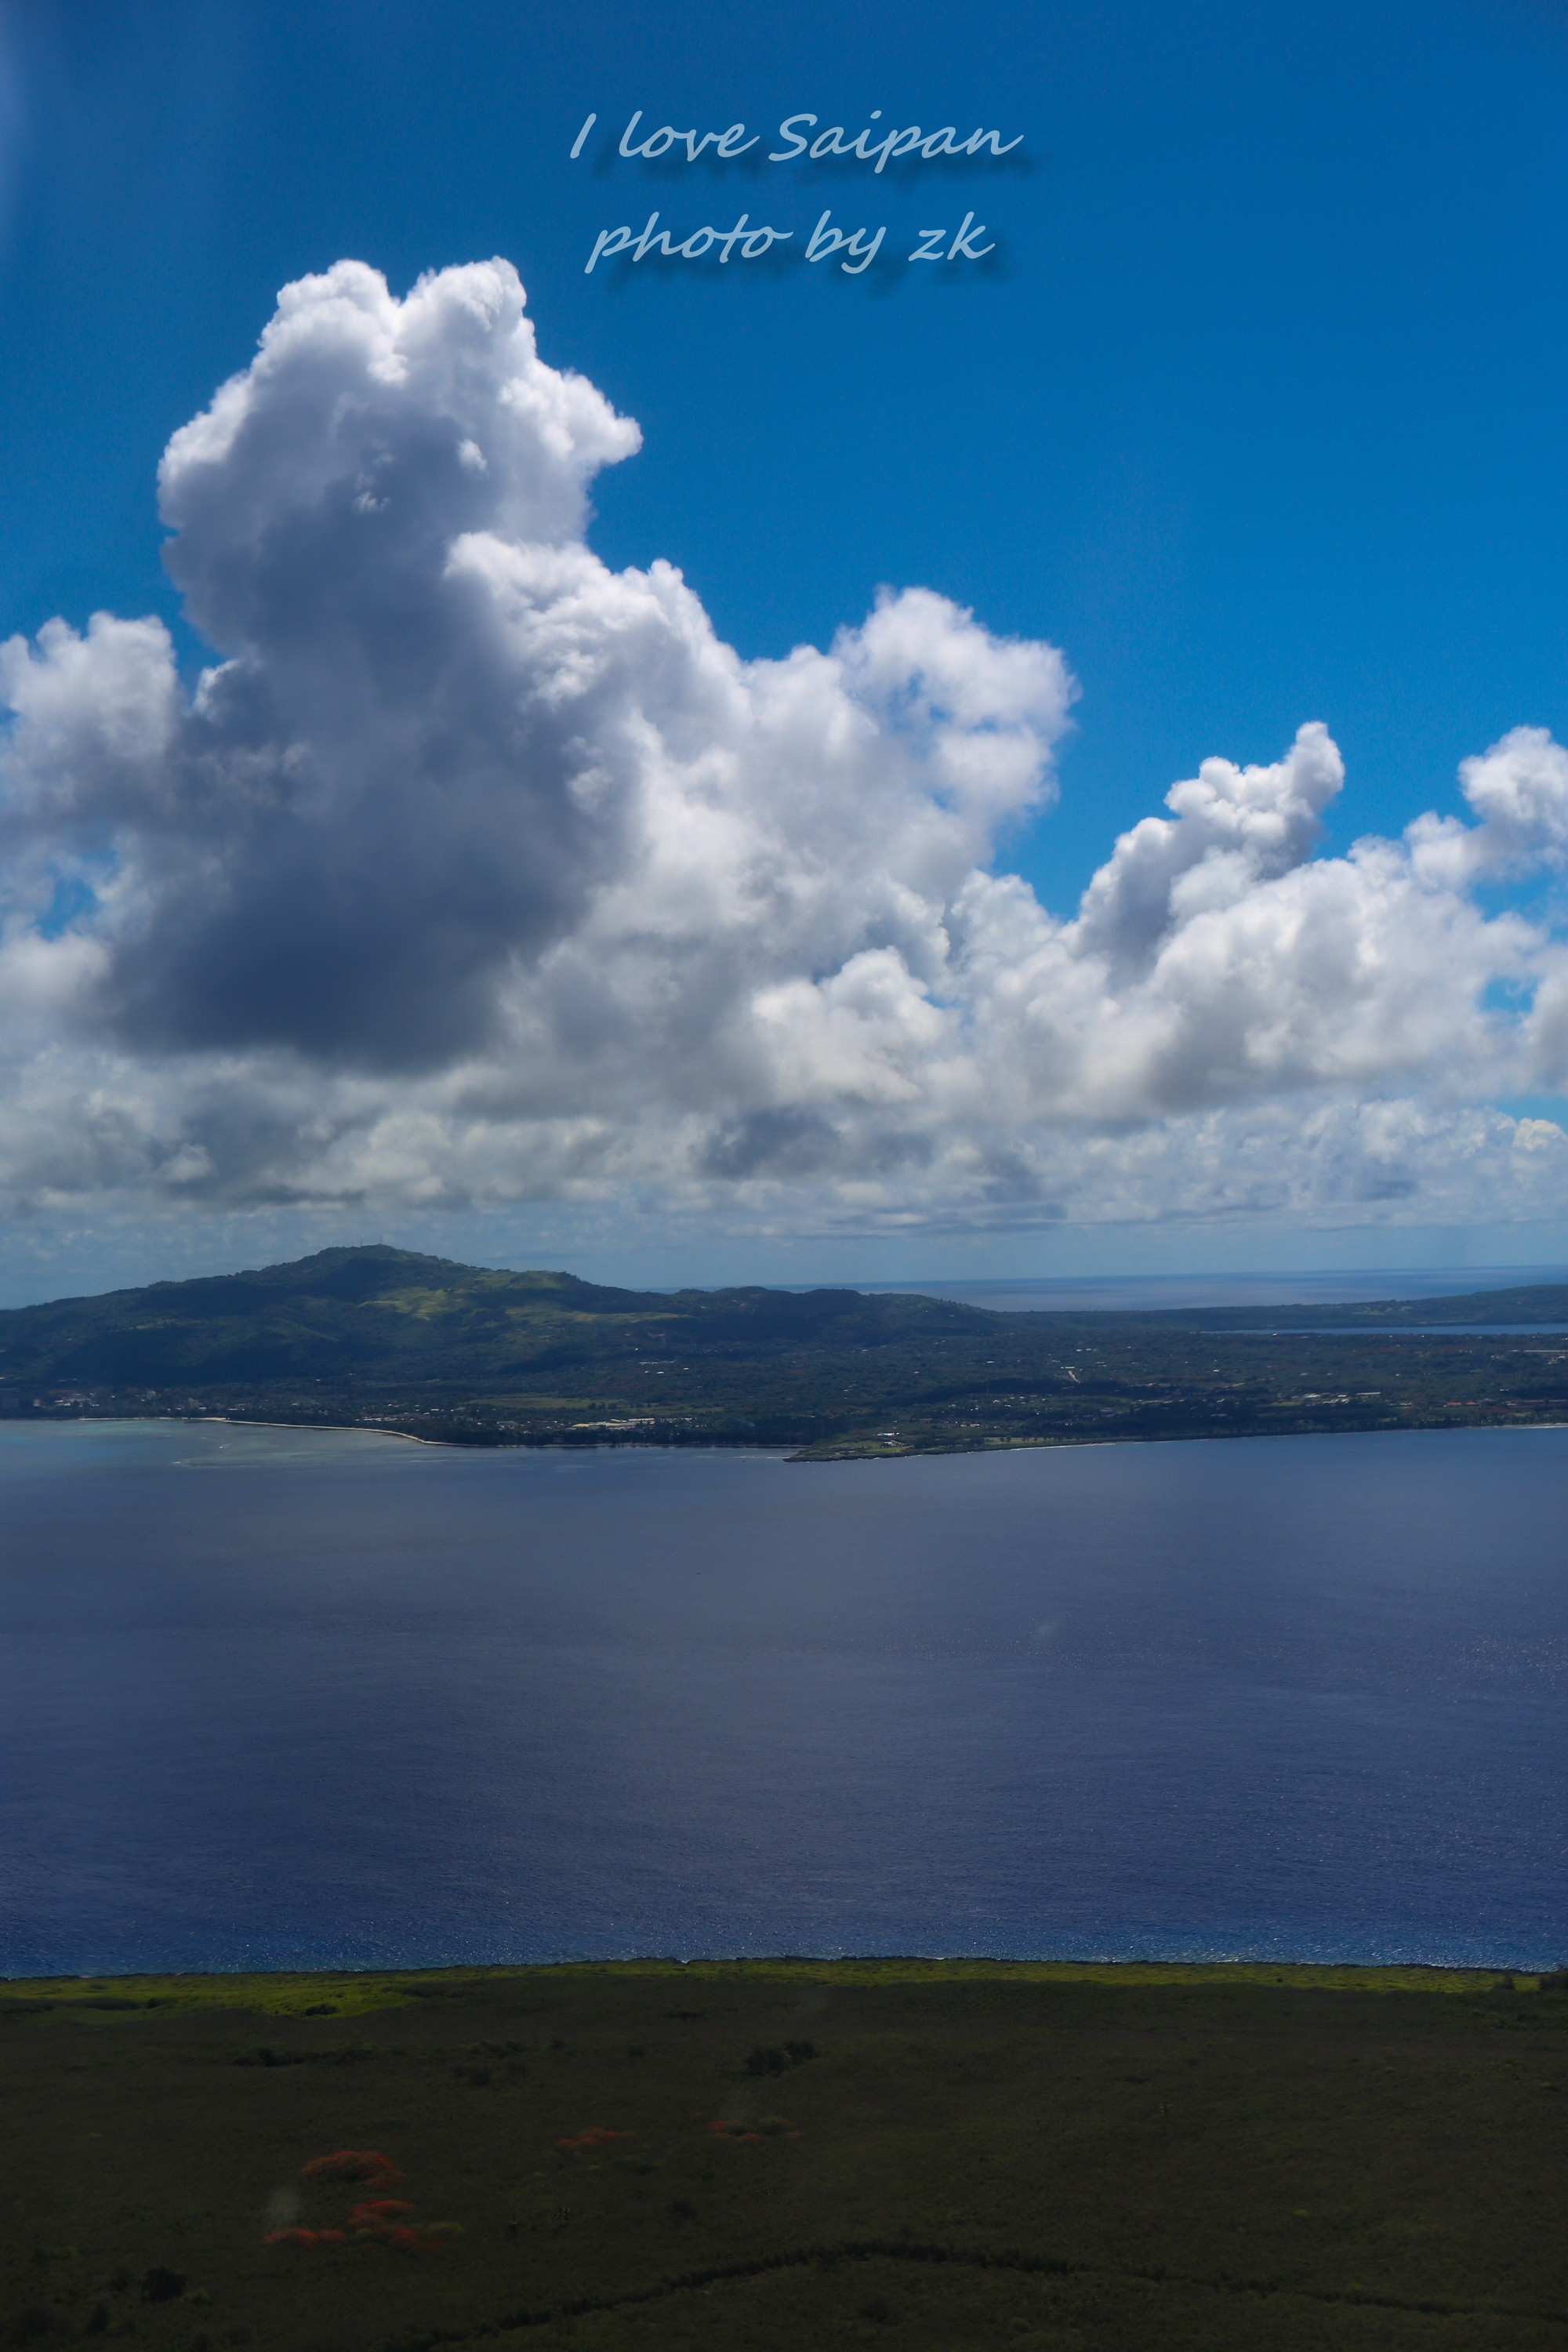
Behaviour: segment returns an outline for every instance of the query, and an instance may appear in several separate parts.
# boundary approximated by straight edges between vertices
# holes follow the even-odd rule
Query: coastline
[[[710,1452],[763,1454],[789,1463],[823,1466],[846,1463],[887,1462],[1045,1451],[1124,1447],[1164,1447],[1300,1438],[1418,1436],[1471,1432],[1529,1433],[1568,1429],[1568,1420],[1455,1420],[1389,1423],[1368,1426],[1191,1431],[1168,1434],[1097,1433],[987,1437],[976,1444],[843,1446],[821,1450],[752,1439],[731,1440],[718,1433],[671,1442],[653,1438],[609,1437],[581,1444],[560,1436],[434,1437],[379,1423],[280,1421],[226,1413],[142,1413],[118,1411],[97,1413],[65,1412],[7,1417],[0,1427],[134,1423],[171,1426],[220,1425],[327,1434],[351,1433],[386,1437],[455,1454],[532,1453],[584,1453],[627,1450],[670,1454]]]
[[[1479,1994],[1493,1991],[1501,1977],[1519,1994],[1539,1994],[1552,1972],[1497,1966],[1329,1963],[1258,1960],[1037,1960],[965,1957],[812,1957],[784,1955],[743,1958],[571,1959],[465,1967],[325,1970],[243,1969],[61,1977],[0,1977],[0,2016],[58,2008],[171,2011],[244,2006],[280,2016],[310,2014],[310,2006],[330,1996],[344,2016],[493,1986],[588,1980],[664,1980],[742,1986],[938,1987],[944,1985],[1259,1988],[1313,1992]]]

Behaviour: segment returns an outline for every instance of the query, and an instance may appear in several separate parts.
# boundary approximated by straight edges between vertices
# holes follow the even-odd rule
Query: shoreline
[[[1194,1432],[1187,1435],[1115,1435],[1024,1437],[989,1440],[975,1445],[889,1447],[824,1454],[803,1450],[784,1440],[773,1446],[760,1441],[730,1442],[719,1436],[668,1444],[653,1439],[600,1439],[590,1444],[571,1444],[559,1438],[510,1438],[482,1442],[433,1437],[381,1424],[353,1422],[307,1423],[216,1413],[157,1414],[128,1412],[63,1412],[6,1417],[0,1428],[133,1424],[177,1426],[216,1425],[318,1433],[353,1433],[390,1438],[453,1454],[648,1452],[668,1454],[714,1453],[759,1455],[816,1466],[1130,1446],[1161,1447],[1318,1438],[1408,1437],[1472,1433],[1522,1433],[1568,1430],[1568,1421],[1449,1422],[1363,1427]]]
[[[0,1976],[0,2016],[70,2008],[151,2013],[213,2008],[261,2008],[277,2016],[305,2013],[326,1994],[343,2016],[504,1984],[584,1980],[879,1987],[1085,1984],[1126,1988],[1242,1988],[1315,1992],[1486,1994],[1503,1985],[1520,1995],[1555,1998],[1557,1970],[1478,1964],[1142,1959],[1009,1959],[977,1957],[787,1957],[570,1959],[450,1967],[328,1969],[246,1969],[68,1976]]]

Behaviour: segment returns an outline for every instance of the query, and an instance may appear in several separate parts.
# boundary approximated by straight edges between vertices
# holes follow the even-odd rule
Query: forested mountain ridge
[[[232,1276],[200,1278],[0,1312],[0,1380],[105,1384],[186,1382],[197,1386],[279,1378],[379,1377],[392,1371],[465,1384],[623,1354],[640,1341],[724,1351],[835,1340],[874,1347],[915,1332],[977,1331],[994,1320],[984,1312],[921,1297],[869,1298],[856,1291],[822,1289],[803,1294],[756,1287],[658,1294],[594,1285],[564,1273],[490,1270],[380,1245],[325,1250],[303,1260]]]

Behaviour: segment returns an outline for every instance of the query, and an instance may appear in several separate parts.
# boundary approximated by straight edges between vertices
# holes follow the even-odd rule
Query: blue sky
[[[585,372],[645,427],[645,454],[599,488],[595,545],[611,562],[677,560],[742,652],[778,654],[860,614],[879,583],[928,584],[975,608],[992,627],[1060,643],[1084,685],[1059,806],[1023,861],[1051,903],[1073,898],[1114,833],[1208,752],[1271,759],[1304,717],[1330,722],[1351,770],[1342,829],[1389,829],[1453,797],[1457,761],[1519,722],[1568,728],[1568,443],[1562,411],[1568,340],[1568,13],[1528,5],[1382,6],[791,7],[738,31],[729,8],[343,5],[24,5],[9,20],[24,121],[2,259],[0,626],[30,630],[52,612],[178,610],[160,567],[152,478],[165,439],[248,354],[279,285],[349,253],[376,264],[399,291],[424,269],[502,252],[519,265],[552,362]],[[1028,165],[948,175],[996,224],[1006,273],[747,278],[693,269],[614,285],[582,276],[593,233],[666,197],[706,220],[734,173],[594,166],[594,152],[640,107],[653,124],[768,127],[801,110],[860,129],[879,103],[888,120],[1021,130]],[[931,168],[875,191],[891,224],[925,226]],[[777,216],[810,226],[821,208],[780,173],[766,190]],[[565,157],[590,109],[600,131],[575,168]],[[819,176],[824,203],[867,175]]]
[[[1521,725],[1568,735],[1563,384],[1568,359],[1568,11],[1523,0],[1263,10],[1229,5],[795,7],[747,21],[719,6],[377,5],[9,0],[0,104],[0,635],[102,610],[168,620],[188,676],[208,656],[161,564],[154,475],[166,442],[252,354],[280,286],[352,255],[405,293],[421,273],[500,254],[518,267],[546,363],[581,372],[644,431],[643,450],[594,482],[591,545],[609,566],[679,563],[721,637],[750,660],[829,641],[864,618],[879,586],[930,588],[999,635],[1059,646],[1082,690],[1056,750],[1057,804],[1001,824],[998,855],[1065,919],[1115,839],[1208,756],[1276,762],[1304,721],[1324,720],[1345,760],[1345,789],[1321,811],[1327,851],[1432,812],[1464,814],[1457,766]],[[627,163],[612,152],[626,121],[763,132],[801,110],[858,131],[877,108],[886,124],[994,126],[1024,144],[1007,159],[895,166]],[[729,226],[741,207],[804,236],[819,213],[888,227],[884,252],[859,277],[799,264],[583,268],[595,234],[658,208],[673,226]],[[896,266],[922,230],[973,211],[996,242],[989,265]],[[1302,1262],[1327,1244],[1237,1238],[1234,1220],[1180,1243],[1190,1262]],[[1482,903],[1554,901],[1552,862],[1480,884]],[[592,1250],[624,1272],[640,1247],[598,1209]],[[1556,1080],[1510,1078],[1512,1106],[1556,1115]],[[908,1246],[929,1265],[954,1258],[939,1218]],[[988,1270],[1040,1253],[986,1228]],[[1545,1223],[1535,1213],[1501,1254],[1539,1257]],[[590,110],[599,120],[578,162],[567,151]],[[424,1212],[363,1209],[402,1231]],[[1439,1202],[1410,1231],[1456,1225]],[[821,1246],[842,1271],[854,1235]]]

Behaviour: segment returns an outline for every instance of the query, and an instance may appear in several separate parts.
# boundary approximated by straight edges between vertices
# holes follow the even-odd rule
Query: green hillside
[[[93,1385],[226,1385],[237,1382],[397,1377],[471,1384],[533,1378],[543,1370],[620,1359],[639,1346],[749,1354],[816,1343],[876,1345],[914,1335],[977,1331],[992,1321],[984,1314],[922,1297],[870,1299],[852,1291],[819,1290],[804,1295],[757,1288],[656,1294],[596,1286],[563,1273],[488,1270],[384,1246],[325,1250],[301,1261],[237,1275],[163,1285],[0,1313],[0,1376]]]
[[[95,1980],[1,1985],[0,2343],[136,2337],[139,2352],[788,2352],[879,2345],[917,2352],[1557,2352],[1568,2339],[1560,2218],[1568,2000],[1557,1980],[1407,1969],[1023,1966],[884,1960],[468,1970],[405,1975]]]
[[[0,1413],[14,1421],[49,1416],[215,1413],[261,1420],[374,1426],[468,1444],[767,1444],[825,1456],[1094,1441],[1568,1420],[1568,1346],[1539,1327],[1568,1317],[1568,1292],[1558,1287],[1330,1309],[1296,1307],[1141,1314],[1000,1313],[915,1295],[868,1296],[848,1289],[641,1292],[589,1284],[564,1273],[489,1270],[384,1246],[327,1250],[287,1265],[0,1312]],[[1482,1324],[1509,1319],[1519,1336],[1431,1336],[1419,1323]],[[1312,1330],[1327,1315],[1344,1330]]]

